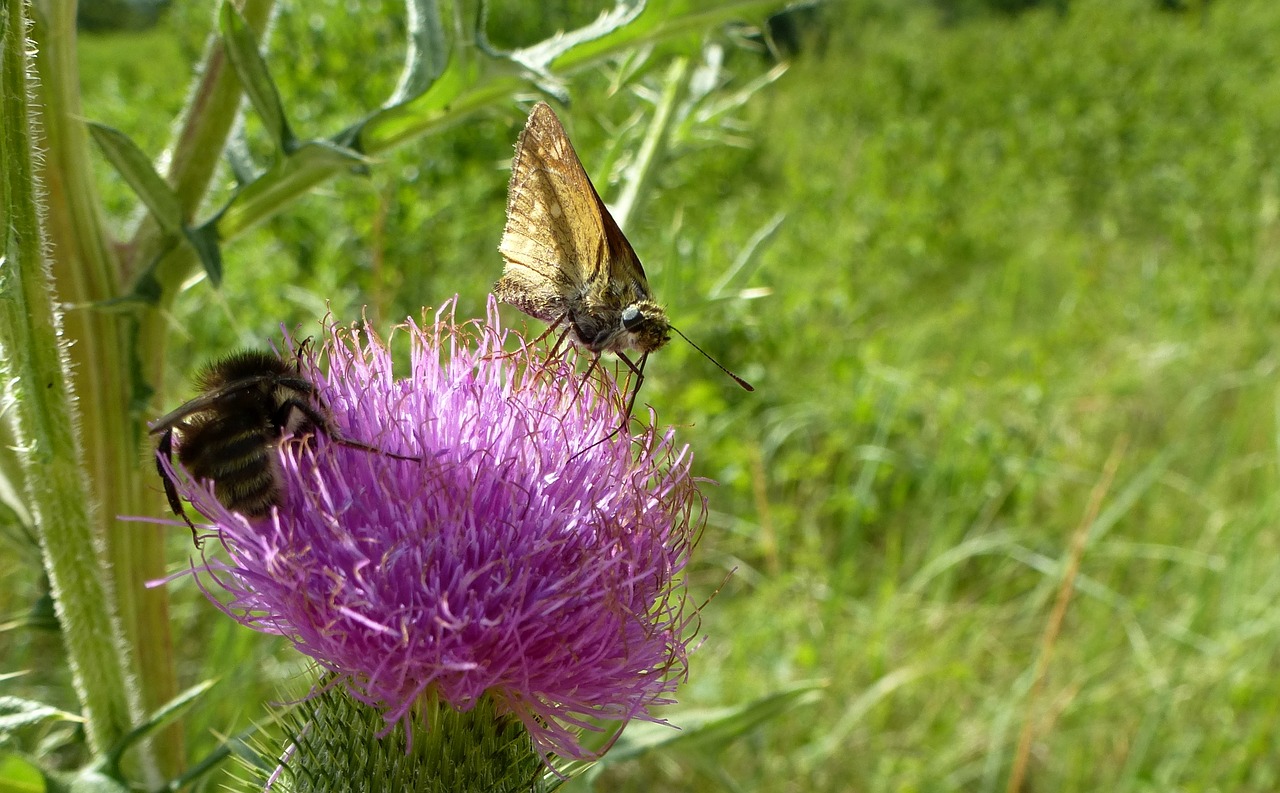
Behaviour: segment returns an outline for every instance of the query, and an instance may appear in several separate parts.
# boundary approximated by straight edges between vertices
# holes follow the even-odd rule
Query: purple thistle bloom
[[[491,301],[487,325],[454,325],[449,308],[441,311],[433,328],[406,327],[413,369],[407,379],[394,379],[388,346],[366,329],[336,328],[301,365],[343,436],[389,452],[422,457],[421,464],[334,443],[329,439],[287,440],[279,445],[281,506],[253,521],[219,504],[208,482],[196,483],[177,470],[179,492],[214,523],[231,561],[212,561],[204,568],[231,595],[226,612],[256,630],[283,635],[346,684],[355,697],[381,710],[389,726],[412,715],[415,703],[433,697],[465,711],[486,694],[525,725],[543,755],[585,758],[577,734],[593,719],[654,719],[647,709],[667,702],[684,673],[697,610],[687,600],[683,573],[705,505],[690,474],[690,454],[674,446],[672,431],[610,436],[622,422],[620,393],[610,377],[581,378],[563,358],[547,361],[532,350],[503,355],[504,332]],[[327,374],[315,358],[328,358]]]

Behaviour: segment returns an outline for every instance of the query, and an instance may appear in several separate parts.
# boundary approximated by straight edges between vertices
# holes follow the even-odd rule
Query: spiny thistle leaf
[[[449,46],[441,18],[441,12],[435,0],[405,0],[408,29],[408,40],[404,66],[398,85],[388,101],[388,106],[397,105],[415,98],[426,92],[434,82],[445,70],[449,61]]]
[[[133,190],[167,233],[177,236],[183,232],[183,221],[181,205],[172,188],[155,170],[149,157],[124,133],[112,127],[95,122],[88,122],[87,126],[93,139],[113,167]]]
[[[227,55],[245,91],[281,155],[289,155],[297,146],[297,141],[289,125],[276,87],[258,47],[258,43],[251,28],[231,2],[224,2],[220,17],[220,26]]]

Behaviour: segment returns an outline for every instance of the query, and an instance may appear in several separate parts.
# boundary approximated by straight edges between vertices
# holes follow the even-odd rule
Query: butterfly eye
[[[621,318],[624,329],[631,331],[635,330],[645,319],[644,315],[634,306],[628,306],[622,313]]]

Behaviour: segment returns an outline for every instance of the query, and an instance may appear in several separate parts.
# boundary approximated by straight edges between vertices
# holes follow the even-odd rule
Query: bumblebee
[[[297,364],[290,364],[269,352],[248,350],[234,353],[207,366],[195,379],[201,394],[158,420],[149,432],[160,437],[156,450],[172,463],[175,433],[179,438],[177,459],[195,480],[213,480],[215,497],[227,508],[251,518],[261,517],[281,501],[280,467],[274,452],[283,436],[322,432],[337,444],[419,463],[421,458],[394,454],[345,437],[329,417],[313,383],[302,374]],[[157,456],[156,462],[171,509],[191,527],[196,547],[201,547],[200,539],[180,500],[175,483]]]

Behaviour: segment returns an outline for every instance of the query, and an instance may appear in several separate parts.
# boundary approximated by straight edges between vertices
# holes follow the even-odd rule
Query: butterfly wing
[[[599,257],[600,269],[588,283],[587,304],[593,310],[604,310],[608,308],[618,311],[638,301],[652,298],[643,268],[631,245],[622,232],[592,185],[591,193],[600,219],[603,232],[603,252]]]
[[[506,225],[499,249],[506,262],[503,275],[494,288],[499,299],[545,321],[556,321],[569,314],[618,312],[632,301],[623,301],[624,294],[638,289],[647,297],[648,291],[644,273],[632,249],[600,199],[554,111],[543,102],[535,106],[517,144],[509,190]]]

